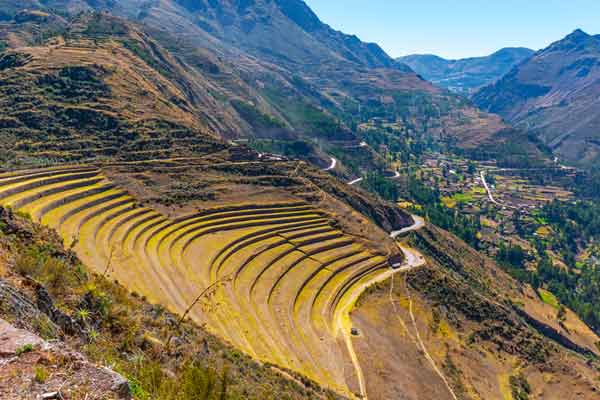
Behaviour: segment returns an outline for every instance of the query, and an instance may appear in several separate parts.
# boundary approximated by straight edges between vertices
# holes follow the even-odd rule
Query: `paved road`
[[[403,228],[399,230],[393,231],[389,235],[394,239],[405,234],[422,228],[425,224],[425,220],[421,217],[415,215],[411,215],[412,218],[414,222],[411,226]]]
[[[347,183],[350,185],[354,185],[364,180],[364,178],[360,177],[362,178],[358,178]]]
[[[481,179],[485,189],[488,195],[489,200],[493,203],[501,207],[505,207],[514,209],[518,208],[516,207],[498,202],[494,197],[490,187],[487,182],[485,176],[485,171],[481,171],[480,174]]]
[[[329,171],[335,169],[337,164],[337,159],[333,158],[335,157],[330,157],[331,161],[331,165],[330,163],[329,167],[325,168],[324,171]]]
[[[362,178],[358,178],[347,183],[350,185],[354,185],[364,180],[364,178],[360,177]],[[400,177],[401,176],[399,171],[394,171],[394,175],[388,178],[391,179],[396,179]]]

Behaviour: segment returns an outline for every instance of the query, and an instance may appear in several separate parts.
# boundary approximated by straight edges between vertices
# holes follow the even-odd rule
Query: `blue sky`
[[[448,58],[459,58],[473,56],[487,55],[503,47],[521,46],[539,49],[563,37],[578,27],[591,34],[600,34],[600,0],[305,0],[323,21],[342,32],[355,34],[363,40],[377,43],[393,57],[415,53],[432,53]]]

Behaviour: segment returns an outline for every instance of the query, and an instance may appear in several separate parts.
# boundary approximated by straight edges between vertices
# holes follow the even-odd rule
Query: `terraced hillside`
[[[109,274],[129,288],[182,315],[192,306],[189,316],[257,359],[297,371],[341,393],[351,394],[347,381],[353,379],[353,370],[343,367],[348,360],[338,323],[365,284],[389,273],[387,255],[337,228],[331,215],[303,201],[283,201],[237,204],[230,203],[177,217],[170,217],[140,203],[123,189],[111,182],[99,167],[92,166],[75,166],[0,174],[0,204],[30,215],[32,219],[57,229],[67,245],[71,244],[83,262],[102,274]]]

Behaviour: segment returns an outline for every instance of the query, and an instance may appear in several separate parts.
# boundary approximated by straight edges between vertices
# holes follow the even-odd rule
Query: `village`
[[[552,234],[551,229],[540,215],[539,210],[546,204],[554,200],[569,201],[574,200],[573,193],[562,187],[537,183],[530,177],[532,172],[518,169],[500,168],[494,161],[480,162],[428,151],[422,158],[417,173],[419,180],[428,186],[439,190],[442,204],[447,208],[478,220],[480,227],[478,238],[483,248],[490,256],[494,255],[500,241],[506,242],[521,246],[524,250],[531,250],[531,243],[535,238],[546,239]],[[564,176],[570,176],[575,173],[575,169],[564,169]],[[401,201],[399,205],[406,208],[416,206],[409,202]]]

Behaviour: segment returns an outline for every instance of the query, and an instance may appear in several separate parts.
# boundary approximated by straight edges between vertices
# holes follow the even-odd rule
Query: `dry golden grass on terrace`
[[[209,290],[188,316],[255,358],[299,372],[341,393],[351,395],[343,367],[346,355],[337,342],[339,331],[334,322],[346,298],[353,295],[353,288],[387,270],[387,254],[363,239],[350,235],[340,228],[333,214],[311,205],[288,191],[271,187],[261,190],[245,181],[246,192],[237,193],[237,202],[224,202],[215,207],[216,199],[198,211],[169,216],[145,205],[108,179],[100,168],[81,166],[0,175],[0,204],[28,214],[35,220],[56,229],[67,245],[73,243],[80,259],[99,273],[109,275],[129,288],[182,315],[202,292]],[[234,195],[229,193],[224,195],[233,201]],[[245,202],[238,196],[247,196]]]

